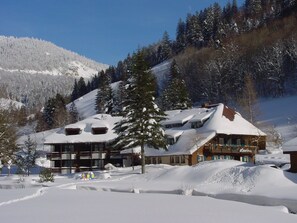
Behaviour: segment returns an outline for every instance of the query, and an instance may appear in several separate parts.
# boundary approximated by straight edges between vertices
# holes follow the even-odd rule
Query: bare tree
[[[243,89],[242,96],[239,100],[239,103],[241,107],[243,115],[252,123],[256,123],[255,122],[256,117],[259,113],[258,107],[256,105],[257,99],[257,95],[253,80],[251,75],[249,74],[247,74],[244,79],[244,87]]]

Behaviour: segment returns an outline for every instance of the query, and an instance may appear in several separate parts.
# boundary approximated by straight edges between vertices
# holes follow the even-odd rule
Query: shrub
[[[40,181],[41,183],[46,182],[54,182],[54,176],[50,169],[45,168],[45,169],[42,170],[39,175],[40,179]]]

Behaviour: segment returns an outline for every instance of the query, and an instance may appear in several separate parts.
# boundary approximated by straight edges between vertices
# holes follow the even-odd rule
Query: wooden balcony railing
[[[257,146],[239,145],[227,145],[213,144],[215,145],[211,145],[205,146],[205,147],[204,151],[213,154],[255,154],[257,150]]]

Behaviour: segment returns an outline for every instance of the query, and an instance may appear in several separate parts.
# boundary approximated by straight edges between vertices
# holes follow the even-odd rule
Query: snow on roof
[[[284,153],[297,152],[297,137],[295,138],[294,138],[283,144],[282,148]]]
[[[65,129],[78,129],[83,130],[85,128],[86,124],[84,123],[77,123],[73,124],[70,124],[66,126],[65,125]]]
[[[169,130],[165,130],[165,135],[170,137],[174,138],[178,137],[183,134],[183,131],[181,130],[167,129]]]
[[[172,124],[177,123],[187,119],[188,123],[181,127],[177,127],[169,129],[166,129],[165,134],[175,136],[179,134],[179,138],[175,144],[169,146],[168,151],[162,150],[156,150],[152,148],[146,148],[145,152],[147,156],[187,155],[192,153],[209,141],[218,134],[235,135],[244,135],[265,136],[265,133],[264,133],[246,120],[238,113],[223,104],[219,104],[215,107],[209,108],[196,108],[185,110],[177,110],[166,112],[168,116],[167,120],[161,124]],[[191,128],[191,123],[198,121],[205,122],[203,126],[195,129]]]
[[[266,136],[266,134],[246,120],[240,114],[229,108],[223,104],[219,104],[215,109],[215,111],[209,121],[205,124],[204,128],[207,130],[211,130],[216,131],[217,134],[223,134],[232,135],[230,134],[239,135],[245,135],[262,136]]]
[[[206,132],[200,133],[195,129],[188,129],[183,132],[182,136],[178,139],[177,143],[170,146],[169,147],[167,151],[163,149],[155,150],[157,149],[151,148],[145,148],[145,155],[148,156],[159,156],[180,155],[189,155],[191,154],[210,140],[216,135],[214,131],[210,132]]]
[[[205,120],[211,116],[214,111],[213,107],[212,109],[208,109],[204,110],[200,109],[201,110],[200,113],[195,114],[194,117],[188,122],[196,122],[200,121],[201,122]]]
[[[183,124],[189,121],[190,122],[201,121],[207,119],[214,111],[213,107],[209,109],[205,108],[192,108],[194,109],[180,110],[166,111],[167,118],[166,120],[161,122],[162,125]]]
[[[45,138],[45,144],[58,144],[75,143],[98,142],[107,142],[112,140],[116,138],[117,134],[113,130],[115,123],[121,120],[121,117],[113,117],[109,115],[105,114],[99,114],[70,125],[68,125],[60,130],[52,134]],[[91,129],[96,127],[101,127],[108,128],[107,134],[93,134]],[[72,135],[66,135],[65,130],[63,130],[67,128],[78,128],[82,130],[80,134]]]

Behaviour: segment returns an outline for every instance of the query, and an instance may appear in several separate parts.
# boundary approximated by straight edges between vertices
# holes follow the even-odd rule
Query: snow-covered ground
[[[72,222],[134,222],[218,222],[222,223],[243,222],[297,222],[297,215],[290,212],[297,213],[297,174],[290,173],[284,170],[290,167],[286,165],[281,169],[273,168],[271,164],[289,163],[289,157],[283,155],[280,150],[272,153],[256,155],[258,163],[267,165],[255,165],[243,163],[236,161],[212,161],[204,162],[192,167],[186,166],[151,165],[147,166],[147,173],[143,175],[139,174],[141,169],[137,166],[134,171],[130,168],[123,168],[112,170],[108,172],[95,172],[96,179],[88,181],[82,180],[79,175],[57,176],[55,182],[42,185],[38,182],[38,175],[33,175],[22,180],[16,175],[8,177],[4,175],[0,176],[0,210],[1,222],[28,222],[33,223]],[[259,119],[262,126],[272,125],[279,133],[285,142],[297,136],[297,96],[263,101],[259,105],[261,114]],[[79,112],[85,116],[93,115],[94,111],[93,99],[97,91],[93,91],[76,102]]]
[[[1,222],[41,222],[45,223],[60,222],[134,222],[219,222],[223,223],[242,222],[297,222],[297,215],[288,212],[297,212],[297,175],[267,166],[254,166],[235,161],[210,161],[191,167],[187,166],[179,167],[164,165],[148,165],[146,174],[140,174],[140,168],[136,167],[134,171],[130,168],[115,169],[108,172],[95,172],[96,179],[87,181],[82,180],[79,175],[63,176],[57,176],[55,182],[42,185],[37,182],[38,176],[25,177],[21,182],[18,176],[7,177],[0,176],[0,186],[12,189],[0,189],[0,210]],[[236,202],[232,200],[242,200],[246,203]]]

